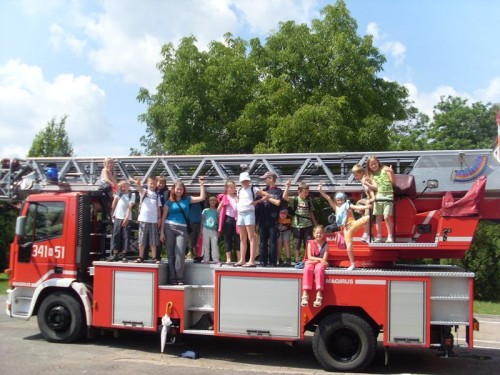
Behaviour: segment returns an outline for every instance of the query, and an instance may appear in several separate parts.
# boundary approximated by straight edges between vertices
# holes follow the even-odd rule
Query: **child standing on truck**
[[[290,215],[287,207],[280,208],[279,216],[277,222],[278,235],[277,246],[277,250],[278,256],[281,256],[281,252],[284,247],[286,257],[284,262],[280,265],[287,267],[291,266],[290,242],[291,236],[291,225],[292,219]]]
[[[371,179],[367,175],[365,169],[361,165],[357,164],[352,167],[352,172],[355,179],[360,182],[363,187],[366,197],[361,199],[356,202],[356,205],[360,205],[373,204],[375,201],[375,195],[374,191],[369,188],[368,184],[371,183]],[[370,220],[365,225],[364,232],[362,236],[362,241],[369,242],[370,240]],[[369,210],[365,210],[364,215],[370,215]]]
[[[129,249],[130,229],[130,223],[132,219],[132,209],[135,203],[135,195],[129,191],[129,182],[121,180],[118,184],[118,193],[115,194],[112,204],[113,235],[112,238],[112,254],[107,259],[108,261],[127,260],[125,257]]]
[[[319,308],[322,304],[324,284],[325,282],[325,271],[328,265],[327,259],[328,255],[328,245],[325,239],[325,233],[322,225],[316,225],[313,231],[314,239],[307,242],[307,259],[305,263],[303,274],[303,291],[300,304],[303,307],[307,306],[309,302],[309,293],[313,288],[313,276],[316,289],[316,298],[312,305]]]
[[[318,184],[318,190],[322,196],[326,199],[331,207],[335,211],[336,217],[336,223],[338,227],[343,233],[347,249],[348,257],[350,261],[350,265],[347,270],[349,271],[355,269],[355,264],[352,240],[355,232],[360,228],[368,223],[369,223],[370,215],[365,215],[356,220],[353,214],[353,210],[368,210],[372,205],[352,205],[344,193],[340,192],[335,195],[335,203],[331,197],[324,192],[322,184]]]
[[[368,177],[372,180],[365,184],[372,190],[376,192],[373,213],[376,218],[376,237],[374,242],[382,242],[382,220],[385,220],[387,231],[386,243],[393,243],[393,186],[395,179],[392,166],[384,166],[374,155],[367,158],[367,163]]]
[[[157,185],[157,181],[155,177],[148,177],[147,182],[147,190],[143,188],[140,178],[136,180],[137,187],[140,198],[140,207],[138,219],[139,223],[139,257],[133,262],[137,263],[141,263],[144,261],[145,253],[145,245],[148,243],[152,253],[155,263],[159,264],[161,259],[157,249],[160,242],[158,229],[161,216],[161,199],[156,191]]]
[[[205,201],[205,196],[204,177],[198,177],[200,189],[200,196],[192,196],[188,195],[185,185],[181,180],[177,180],[171,189],[169,198],[163,207],[160,233],[162,241],[165,241],[166,245],[168,261],[168,271],[169,283],[173,285],[184,285],[184,273],[188,235],[191,229],[189,219],[189,215],[190,205]]]
[[[234,266],[252,267],[256,267],[255,258],[256,257],[257,243],[255,229],[256,220],[255,211],[255,206],[260,203],[269,198],[269,194],[252,185],[250,176],[248,172],[241,172],[239,179],[241,186],[237,192],[237,210],[238,214],[237,219],[237,223],[240,233],[240,258]],[[250,242],[250,257],[248,262],[246,262],[247,240]],[[258,200],[255,200],[257,196],[262,198]]]
[[[223,233],[225,242],[226,264],[231,264],[231,259],[232,251],[235,250],[236,254],[236,259],[238,260],[240,256],[240,242],[239,229],[236,224],[237,218],[237,211],[236,206],[237,202],[236,185],[234,181],[228,180],[225,184],[224,193],[217,195],[219,205],[217,209],[219,213],[219,221],[218,232]]]
[[[218,214],[217,210],[218,202],[216,196],[211,196],[209,199],[209,207],[204,209],[201,214],[202,218],[202,232],[203,254],[203,262],[208,263],[212,257],[213,262],[219,263],[218,235],[217,233],[218,219]]]
[[[306,252],[306,244],[312,237],[313,228],[316,224],[316,220],[313,211],[312,203],[309,197],[309,186],[304,182],[299,183],[298,188],[298,195],[294,197],[289,197],[289,190],[291,186],[292,180],[288,179],[283,195],[283,199],[288,202],[288,206],[292,211],[293,216],[292,225],[292,230],[294,238],[295,260],[296,264],[300,262],[300,250],[303,243]]]

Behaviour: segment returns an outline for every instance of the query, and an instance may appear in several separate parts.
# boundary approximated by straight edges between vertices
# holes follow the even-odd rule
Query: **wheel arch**
[[[314,332],[318,324],[326,318],[331,315],[337,313],[343,313],[341,312],[350,313],[356,315],[364,319],[372,328],[377,335],[380,333],[383,327],[378,324],[364,309],[358,306],[326,306],[317,314],[305,325],[305,329],[309,331]]]
[[[88,328],[92,323],[92,307],[91,303],[92,299],[91,293],[84,283],[73,282],[66,286],[58,285],[53,285],[47,286],[35,293],[34,299],[35,301],[31,315],[38,315],[39,308],[44,299],[56,292],[60,292],[64,291],[71,295],[78,301],[82,304],[85,314],[85,322]]]

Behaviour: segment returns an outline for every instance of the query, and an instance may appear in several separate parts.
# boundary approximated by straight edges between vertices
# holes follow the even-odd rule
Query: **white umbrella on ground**
[[[161,350],[162,356],[163,356],[165,345],[167,340],[167,336],[169,328],[172,323],[172,322],[169,315],[171,312],[173,306],[172,302],[168,302],[166,308],[165,314],[162,318],[161,320],[162,324],[161,337]]]

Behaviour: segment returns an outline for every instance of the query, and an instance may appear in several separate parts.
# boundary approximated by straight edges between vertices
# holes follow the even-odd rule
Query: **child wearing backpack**
[[[268,199],[269,195],[255,186],[251,185],[249,172],[241,172],[239,179],[241,186],[237,194],[237,223],[240,233],[240,258],[234,266],[252,267],[256,267],[255,261],[257,246],[255,228],[256,221],[255,216],[255,206],[260,203]],[[245,264],[247,247],[247,239],[250,243],[250,260]],[[257,196],[262,198],[258,200],[254,200]]]
[[[136,179],[136,183],[140,198],[140,206],[138,218],[139,224],[139,257],[133,262],[137,263],[141,263],[144,261],[145,253],[145,245],[148,243],[153,256],[153,260],[158,264],[160,263],[160,254],[158,254],[158,246],[160,242],[158,229],[161,216],[161,199],[156,191],[157,185],[157,181],[156,177],[148,177],[147,182],[147,189],[144,189],[140,179]]]
[[[300,263],[300,249],[303,244],[305,251],[307,242],[312,238],[313,228],[317,223],[312,208],[312,203],[309,197],[309,188],[307,184],[303,182],[299,183],[298,190],[298,196],[290,197],[288,194],[292,181],[288,179],[283,195],[283,199],[288,202],[288,206],[292,208],[293,211],[292,230],[294,237],[295,263]]]
[[[135,195],[128,190],[130,186],[127,181],[122,181],[117,183],[118,192],[114,194],[112,205],[113,237],[112,235],[112,254],[107,259],[107,261],[116,261],[120,260],[127,261],[125,256],[129,249],[130,229],[130,223],[132,219],[132,209],[135,203]]]

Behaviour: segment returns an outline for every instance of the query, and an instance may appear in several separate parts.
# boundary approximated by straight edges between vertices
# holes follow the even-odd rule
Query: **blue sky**
[[[77,156],[127,156],[131,147],[140,148],[140,138],[145,132],[145,126],[136,119],[147,108],[136,100],[139,89],[145,87],[154,92],[161,78],[155,66],[160,60],[160,47],[169,41],[176,45],[183,36],[196,35],[199,49],[205,49],[211,40],[221,40],[226,31],[247,40],[254,37],[266,38],[281,21],[293,20],[309,24],[330,1],[322,0],[182,0],[0,0],[0,157],[25,157],[36,134],[52,119],[68,115],[66,129]],[[430,114],[442,94],[459,96],[472,101],[500,103],[500,50],[498,46],[500,2],[493,0],[346,0],[347,7],[357,23],[359,35],[373,34],[375,46],[388,58],[381,76],[406,86],[415,104],[421,111]]]

